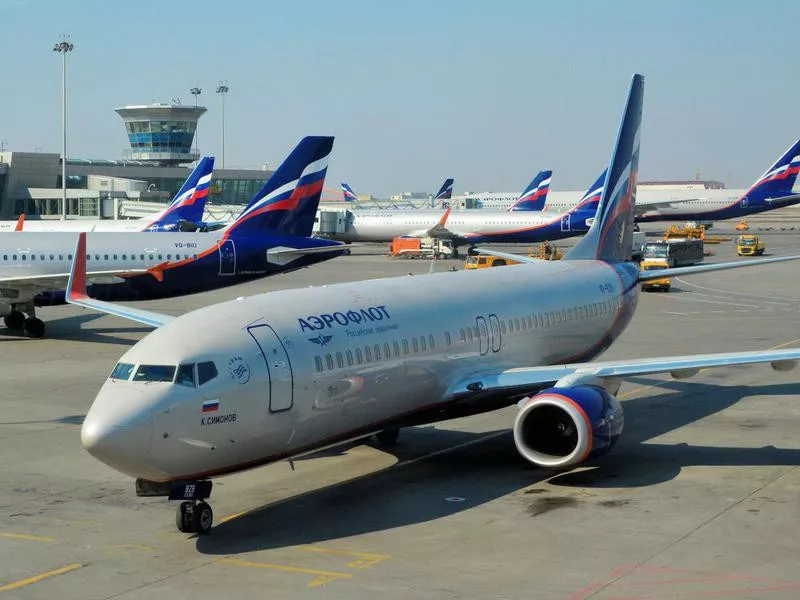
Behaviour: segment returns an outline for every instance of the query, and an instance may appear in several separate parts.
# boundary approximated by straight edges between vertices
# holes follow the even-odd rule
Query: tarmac
[[[217,480],[212,498],[216,519],[212,534],[198,538],[176,532],[173,506],[160,498],[136,498],[131,480],[93,459],[80,445],[79,431],[84,414],[119,356],[150,330],[143,326],[69,306],[41,309],[49,334],[43,341],[16,337],[0,328],[0,376],[2,481],[0,506],[0,597],[33,599],[268,598],[497,599],[800,598],[800,371],[775,372],[765,365],[704,371],[688,381],[646,376],[624,382],[620,393],[627,425],[619,444],[600,462],[562,473],[533,468],[516,455],[510,431],[515,408],[406,430],[391,451],[367,443],[350,445],[289,463],[279,463]],[[800,346],[800,262],[677,278],[670,293],[644,293],[633,323],[603,358],[632,358]],[[353,255],[297,272],[205,294],[138,304],[173,314],[231,298],[283,288],[429,271],[429,262],[386,258],[383,246],[355,248]],[[777,215],[760,221],[770,256],[800,254],[800,228]],[[706,262],[736,260],[733,242],[712,246]],[[464,261],[444,260],[435,269],[461,268]]]

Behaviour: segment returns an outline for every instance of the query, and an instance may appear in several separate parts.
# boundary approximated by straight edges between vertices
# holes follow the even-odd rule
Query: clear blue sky
[[[213,92],[219,79],[228,80],[226,162],[228,166],[276,165],[303,134],[334,134],[336,139],[327,185],[346,179],[358,193],[386,194],[397,191],[435,191],[446,176],[456,177],[456,191],[520,190],[538,169],[554,169],[553,189],[572,190],[588,187],[607,162],[631,73],[639,71],[647,75],[640,179],[701,177],[721,179],[732,187],[746,186],[800,135],[796,114],[800,89],[796,63],[800,5],[795,2],[723,0],[653,2],[631,1],[463,1],[407,0],[396,2],[339,0],[294,2],[154,0],[0,0],[0,74],[0,137],[11,149],[60,151],[60,60],[51,47],[63,31],[70,34],[76,49],[68,56],[70,156],[118,158],[128,143],[115,107],[178,97],[191,104],[190,86],[200,84],[208,113],[200,120],[199,143],[202,152],[219,155],[220,101]]]

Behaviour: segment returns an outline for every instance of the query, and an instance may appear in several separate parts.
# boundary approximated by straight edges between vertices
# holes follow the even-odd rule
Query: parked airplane
[[[349,215],[344,232],[330,235],[332,239],[349,242],[386,242],[400,236],[445,238],[453,240],[455,245],[473,245],[484,242],[522,242],[529,243],[566,238],[586,232],[594,216],[602,188],[602,178],[591,187],[578,204],[564,213],[548,212],[541,210],[462,210],[449,212],[444,224],[441,210],[364,210],[354,211]],[[545,202],[551,176],[543,177],[551,171],[542,171],[519,198],[528,195],[535,198],[534,207]],[[534,182],[538,182],[532,194],[528,194]]]
[[[81,430],[82,445],[99,460],[137,479],[137,493],[181,500],[176,519],[179,531],[206,533],[214,518],[208,502],[212,478],[276,461],[377,432],[390,443],[399,427],[487,411],[517,403],[520,409],[513,428],[516,449],[533,465],[564,469],[609,452],[623,430],[623,408],[614,396],[623,377],[669,372],[683,378],[706,368],[764,362],[784,371],[800,361],[800,349],[589,362],[611,345],[634,316],[640,281],[663,276],[663,272],[640,272],[631,252],[644,78],[634,76],[597,216],[589,232],[561,262],[538,261],[500,268],[382,279],[273,292],[211,306],[175,317],[92,300],[85,295],[84,233],[80,235],[67,295],[72,303],[159,327],[123,355],[91,406]],[[689,274],[800,258],[796,256],[673,269],[672,273]]]
[[[342,182],[341,187],[343,195],[343,200],[346,202],[357,202],[358,198],[357,196],[346,182]]]
[[[800,204],[800,194],[792,192],[800,167],[800,140],[797,140],[742,196],[732,201],[726,198],[692,200],[683,202],[665,203],[657,207],[650,208],[637,216],[637,222],[702,220],[709,221],[739,218],[779,208]]]
[[[333,141],[333,137],[306,137],[295,149],[231,226],[215,232],[150,233],[89,233],[86,257],[91,266],[92,294],[106,299],[135,297],[142,299],[186,294],[228,286],[248,280],[307,266],[346,253],[337,242],[310,238]],[[36,317],[36,305],[49,304],[59,300],[58,290],[64,290],[73,256],[74,234],[61,232],[21,233],[0,236],[0,312],[8,329],[24,329],[31,337],[43,337],[45,324]]]
[[[21,231],[39,232],[64,231],[130,232],[155,231],[160,232],[169,231],[192,230],[202,223],[203,215],[211,181],[214,162],[214,157],[203,157],[176,194],[169,206],[160,213],[139,219],[125,219],[121,220],[101,219],[43,220],[26,220]],[[19,231],[16,221],[0,221],[0,232]]]
[[[549,169],[538,173],[528,186],[517,198],[512,206],[507,210],[512,211],[526,211],[530,210],[537,211],[542,211],[545,209],[552,173]]]

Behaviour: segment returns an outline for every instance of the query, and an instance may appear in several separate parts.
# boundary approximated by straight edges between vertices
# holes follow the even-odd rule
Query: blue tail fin
[[[597,209],[604,190],[607,173],[607,169],[606,168],[594,183],[589,187],[587,191],[576,206],[572,208],[569,212],[574,212],[580,210],[594,213]]]
[[[608,262],[623,262],[631,260],[637,177],[638,179],[639,148],[643,100],[644,78],[641,74],[634,74],[615,147],[607,170],[608,174],[595,219],[586,235],[580,240],[566,256],[567,260],[600,260]]]
[[[342,181],[341,186],[344,202],[354,202],[358,201],[358,197],[353,191],[351,187],[346,183]]]
[[[800,169],[800,140],[798,140],[749,188],[745,196],[748,201],[757,203],[769,199],[790,195]]]
[[[439,191],[434,198],[434,202],[438,200],[448,200],[452,198],[453,185],[454,181],[451,177],[445,180],[445,181]]]
[[[209,191],[214,163],[214,157],[203,157],[176,194],[171,204],[154,220],[141,229],[144,231],[173,231],[178,229],[181,221],[186,221],[192,223],[198,223],[202,222],[206,202]]]
[[[334,137],[311,136],[303,138],[300,142],[230,227],[228,231],[229,235],[240,235],[257,234],[267,230],[288,235],[307,237],[311,235],[315,218],[323,187],[329,158],[333,143]]]
[[[545,206],[549,190],[552,173],[549,169],[544,171],[540,171],[520,195],[509,209],[511,211],[542,211]]]

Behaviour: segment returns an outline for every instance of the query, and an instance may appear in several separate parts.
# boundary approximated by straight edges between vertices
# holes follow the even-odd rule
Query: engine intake
[[[605,455],[612,449],[622,431],[624,422],[622,407],[615,397],[601,387],[582,385],[571,387],[548,389],[530,398],[522,405],[513,427],[514,440],[518,451],[525,459],[538,466],[553,468],[569,468],[590,459]]]

